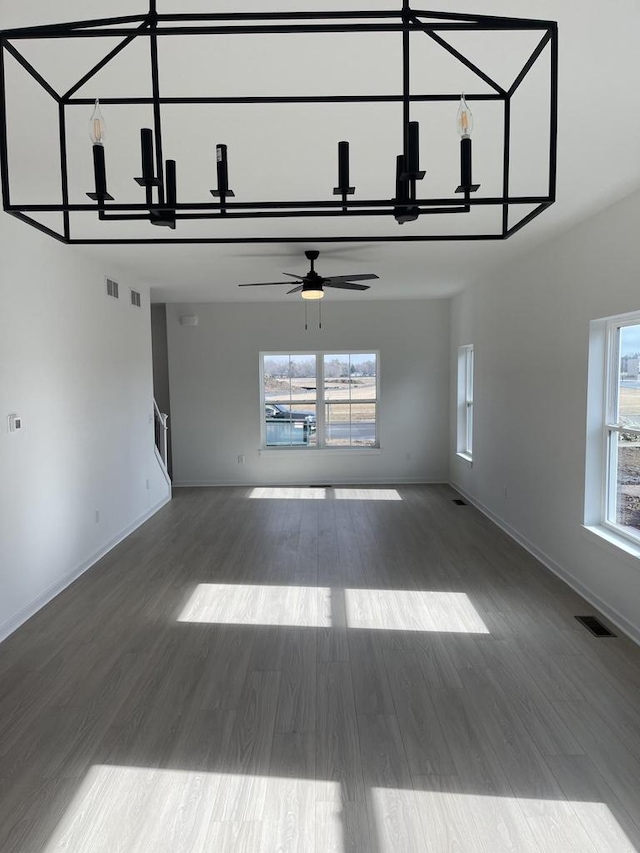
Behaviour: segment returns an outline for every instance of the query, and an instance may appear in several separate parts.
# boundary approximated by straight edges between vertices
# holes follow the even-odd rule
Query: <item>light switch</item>
[[[22,428],[22,419],[19,415],[15,414],[10,414],[8,417],[8,428],[10,432],[20,431]]]

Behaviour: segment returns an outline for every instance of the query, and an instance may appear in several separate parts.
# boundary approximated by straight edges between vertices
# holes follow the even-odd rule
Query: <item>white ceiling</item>
[[[328,299],[428,298],[453,294],[482,275],[640,187],[640,91],[637,68],[638,0],[614,0],[605,6],[595,0],[441,0],[434,9],[558,20],[560,39],[558,202],[507,242],[323,244],[315,238],[328,235],[401,233],[395,222],[378,219],[241,221],[225,224],[225,235],[277,236],[296,235],[308,238],[303,244],[72,247],[68,250],[104,259],[105,273],[129,272],[152,286],[156,301],[271,301],[286,298],[285,288],[238,289],[238,282],[282,280],[281,271],[306,272],[305,247],[321,250],[318,268],[324,275],[375,272],[381,277],[365,295],[332,291]],[[177,159],[181,200],[205,200],[215,184],[215,142],[229,143],[231,184],[238,199],[329,198],[336,181],[336,144],[341,138],[351,141],[352,179],[361,197],[388,197],[393,193],[395,156],[399,149],[400,126],[397,106],[276,106],[165,110],[165,154]],[[163,44],[161,84],[166,95],[251,94],[387,93],[400,91],[398,35],[341,36],[254,36],[216,42],[191,38],[187,55]],[[33,83],[9,63],[6,77],[15,88],[8,104],[11,164],[15,179],[14,197],[25,203],[56,201],[56,145],[49,145],[48,132],[55,134],[55,113]],[[523,86],[514,117],[513,192],[545,193],[544,147],[548,79],[543,65]],[[457,182],[458,160],[454,105],[416,108],[412,117],[420,120],[422,168],[426,169],[425,195],[449,195]],[[110,190],[119,201],[141,201],[132,177],[139,172],[138,129],[150,125],[147,107],[103,108],[108,125],[107,156]],[[145,11],[147,3],[90,0],[0,0],[0,25],[4,28]],[[24,53],[55,87],[69,86],[106,52],[101,40],[73,43],[23,44]],[[160,12],[277,10],[384,9],[400,6],[398,1],[259,0],[241,5],[230,0],[159,0]],[[474,177],[486,192],[499,195],[501,122],[494,103],[475,104]],[[488,90],[446,55],[439,56],[426,38],[414,48],[413,84],[432,91]],[[148,95],[146,42],[123,51],[119,60],[78,94],[85,96]],[[507,41],[493,34],[468,51],[479,65],[507,85],[533,48],[526,37]],[[75,106],[69,120],[71,200],[81,202],[93,183],[87,130],[90,109]],[[476,216],[428,218],[401,226],[408,233],[421,233],[429,226],[452,232],[492,225],[498,208],[473,211]],[[80,220],[80,236],[103,236],[107,227],[90,216]],[[180,223],[178,235],[212,234],[213,223]],[[148,222],[134,225],[136,236],[158,233]]]

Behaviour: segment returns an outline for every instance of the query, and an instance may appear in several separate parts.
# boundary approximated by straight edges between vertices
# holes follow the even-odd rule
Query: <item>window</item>
[[[263,447],[334,448],[378,447],[378,353],[339,353],[315,352],[294,354],[274,353],[261,353],[261,416],[263,424]]]
[[[457,453],[470,461],[472,457],[473,441],[473,385],[474,353],[473,346],[467,345],[459,348],[458,355],[458,407],[457,430]]]
[[[618,537],[619,545],[626,541],[640,547],[640,312],[596,321],[591,324],[587,424],[587,455],[585,501],[585,524],[606,536]]]
[[[606,394],[605,437],[605,472],[604,521],[625,534],[640,538],[640,316],[636,315],[625,322],[616,321],[608,324],[607,347],[607,374],[609,378]]]

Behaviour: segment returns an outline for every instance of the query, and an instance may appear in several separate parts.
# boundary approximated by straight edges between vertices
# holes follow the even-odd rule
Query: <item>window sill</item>
[[[473,466],[473,457],[469,454],[461,452],[457,452],[456,456],[460,459],[465,462],[471,467]]]
[[[628,538],[617,533],[612,529],[603,525],[583,525],[583,530],[595,538],[598,542],[606,547],[611,547],[615,548],[617,552],[621,551],[624,556],[632,558],[628,561],[637,566],[637,560],[640,559],[640,542],[637,544]]]
[[[364,447],[360,448],[356,447],[332,448],[312,448],[303,446],[297,447],[293,446],[288,448],[278,447],[272,447],[258,449],[259,456],[272,457],[284,457],[289,456],[293,453],[298,453],[325,456],[342,456],[347,454],[351,454],[359,456],[366,455],[378,455],[382,453],[382,448],[378,447]]]

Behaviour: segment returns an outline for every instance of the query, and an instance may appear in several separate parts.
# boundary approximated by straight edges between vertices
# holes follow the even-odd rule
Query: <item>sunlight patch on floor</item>
[[[402,501],[402,497],[396,489],[358,488],[295,487],[291,486],[283,487],[254,487],[249,496],[252,499],[272,500],[276,499],[297,500],[323,500],[327,499],[340,500],[383,501]]]
[[[322,487],[256,487],[250,492],[249,499],[278,499],[301,500],[321,500],[326,499],[326,489]]]
[[[525,798],[458,793],[453,786],[461,784],[452,780],[452,790],[427,791],[390,788],[374,788],[371,793],[372,816],[377,832],[379,853],[394,853],[398,850],[425,851],[440,853],[457,850],[467,853],[483,853],[507,849],[525,853],[595,849],[600,853],[639,853],[624,832],[608,805],[598,802]]]
[[[315,812],[316,790],[319,785],[333,787],[332,797],[339,801],[340,787],[338,783],[304,779],[148,768],[96,765],[89,770],[71,804],[41,853],[188,853],[205,853],[241,850],[251,853],[277,849],[315,850],[316,817]],[[344,850],[339,825],[329,829],[339,846],[330,848],[340,852]]]
[[[96,764],[89,770],[66,811],[44,847],[38,846],[39,853],[204,853],[242,850],[248,853],[281,850],[346,853],[344,813],[349,804],[341,803],[341,784],[329,780],[289,777]],[[606,803],[467,794],[455,789],[461,782],[443,777],[441,790],[413,790],[408,779],[406,788],[374,787],[367,790],[367,809],[377,853],[447,853],[453,849],[471,853],[511,849],[522,853],[596,849],[600,853],[639,853]]]
[[[466,594],[451,592],[396,590],[349,589],[345,591],[347,622],[349,628],[375,630],[470,633],[489,634],[489,630]]]
[[[331,589],[321,587],[223,584],[199,584],[177,619],[178,622],[249,625],[268,625],[298,627],[331,627]]]
[[[402,501],[402,498],[396,489],[358,488],[332,488],[334,499],[338,500],[393,501]]]
[[[317,587],[229,584],[199,584],[177,618],[177,622],[198,623],[302,627],[332,627],[332,592],[330,588]],[[490,632],[466,594],[449,592],[371,589],[345,589],[344,594],[346,609],[346,624],[349,629],[486,634]]]

